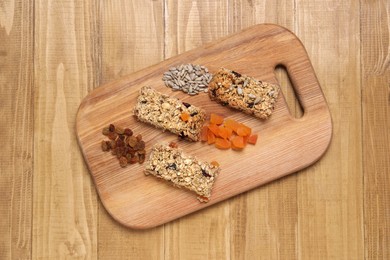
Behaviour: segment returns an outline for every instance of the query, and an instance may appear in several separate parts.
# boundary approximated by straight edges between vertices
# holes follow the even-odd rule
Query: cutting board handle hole
[[[275,76],[281,88],[283,95],[284,100],[288,108],[291,115],[296,118],[301,118],[303,115],[304,111],[302,106],[298,98],[294,88],[289,74],[285,66],[281,64],[280,64],[275,67]]]

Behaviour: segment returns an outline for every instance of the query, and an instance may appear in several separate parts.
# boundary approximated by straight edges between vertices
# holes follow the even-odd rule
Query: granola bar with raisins
[[[214,164],[198,160],[196,157],[186,154],[180,149],[168,145],[160,144],[156,144],[152,149],[150,156],[145,166],[145,174],[147,175],[151,174],[156,177],[163,179],[170,182],[175,186],[185,188],[194,192],[199,195],[198,199],[202,201],[206,201],[210,198],[213,185],[220,170],[220,168]]]

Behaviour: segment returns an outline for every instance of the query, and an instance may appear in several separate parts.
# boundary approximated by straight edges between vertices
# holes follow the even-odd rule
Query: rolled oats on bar
[[[222,67],[214,76],[209,84],[209,92],[210,98],[216,100],[224,105],[227,105],[231,107],[242,111],[248,114],[252,114],[257,117],[263,119],[267,119],[272,114],[280,89],[278,85],[260,81],[252,77],[246,76],[231,70]]]
[[[174,148],[168,145],[160,144],[156,144],[152,149],[150,157],[145,166],[145,174],[147,175],[151,174],[157,177],[170,182],[175,186],[182,187],[192,191],[199,195],[198,199],[202,201],[206,201],[210,198],[213,185],[220,170],[219,166],[206,162],[200,161],[195,157],[187,154],[178,148]]]
[[[134,109],[134,113],[140,121],[148,123],[164,130],[167,130],[179,136],[179,137],[194,141],[198,141],[202,127],[206,118],[206,114],[204,110],[195,106],[164,94],[160,93],[149,87],[143,87],[140,91],[140,95],[138,96],[137,103]]]

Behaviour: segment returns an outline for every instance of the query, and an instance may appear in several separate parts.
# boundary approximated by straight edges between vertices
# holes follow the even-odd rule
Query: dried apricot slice
[[[217,114],[213,113],[211,113],[210,116],[210,123],[213,124],[219,125],[223,123],[224,119],[223,117]]]
[[[247,139],[248,141],[249,136],[243,136],[244,143],[247,144]]]
[[[225,126],[226,132],[227,130],[228,138],[230,138],[231,137],[233,133],[233,129],[230,128]]]
[[[182,114],[181,112],[180,118],[185,122],[187,122],[189,120],[190,116],[188,113],[184,112]]]
[[[232,146],[231,145],[230,141],[227,140],[222,138],[216,138],[215,141],[215,146],[219,149],[228,149]]]
[[[202,142],[206,142],[208,139],[208,128],[207,126],[203,126],[201,132],[200,137],[200,139]]]
[[[208,128],[215,136],[218,136],[219,134],[219,127],[215,124],[210,124],[209,123]]]
[[[242,136],[249,136],[251,133],[251,128],[248,127],[243,124],[239,124],[241,125],[237,128],[236,134],[237,132],[237,135]]]
[[[240,123],[239,123],[234,120],[230,118],[226,119],[224,122],[224,126],[231,129],[236,132],[238,127],[240,126]]]
[[[229,135],[229,131],[223,126],[220,126],[219,128],[218,135],[223,138],[226,139],[228,139]]]
[[[232,148],[235,149],[243,149],[245,146],[244,138],[241,136],[236,136],[232,139],[231,144],[232,142]]]
[[[210,164],[214,166],[219,167],[220,166],[218,162],[216,161],[211,161],[211,163]]]
[[[250,135],[247,140],[247,143],[255,145],[257,143],[258,135],[256,134],[252,134],[254,135]]]
[[[214,132],[208,131],[207,136],[207,140],[208,144],[212,144],[215,143],[215,139],[216,139],[214,134],[212,133]]]

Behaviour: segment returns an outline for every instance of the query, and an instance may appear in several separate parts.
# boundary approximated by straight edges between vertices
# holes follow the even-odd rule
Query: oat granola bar
[[[209,84],[209,94],[211,99],[216,100],[221,103],[255,116],[262,119],[266,119],[271,115],[280,90],[279,86],[277,85],[260,81],[248,76],[242,75],[234,71],[223,68],[221,68],[214,76]]]
[[[158,92],[150,87],[143,87],[140,92],[134,111],[134,113],[140,121],[148,123],[164,130],[167,130],[183,138],[194,141],[198,141],[200,133],[206,117],[206,114],[204,110],[192,105]]]
[[[212,187],[219,172],[220,168],[207,162],[203,162],[194,157],[187,154],[177,148],[173,148],[167,145],[161,144],[156,144],[152,149],[150,157],[145,166],[145,174],[147,175],[151,174],[170,182],[174,185],[179,187],[183,187],[189,190],[193,191],[199,195],[198,199],[202,201],[207,201],[211,195]]]

